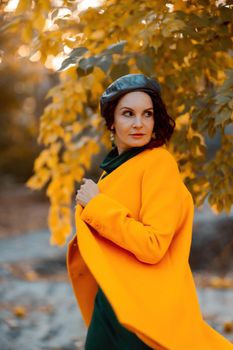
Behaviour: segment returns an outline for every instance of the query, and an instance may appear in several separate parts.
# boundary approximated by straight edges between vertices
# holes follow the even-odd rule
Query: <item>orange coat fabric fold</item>
[[[67,252],[67,268],[73,289],[85,323],[88,328],[92,317],[95,296],[99,285],[110,302],[120,322],[128,329],[136,333],[141,340],[154,349],[161,350],[233,350],[233,345],[204,321],[201,312],[189,261],[194,211],[194,204],[191,194],[183,182],[175,158],[164,146],[145,150],[126,161],[105,177],[98,180],[100,193],[90,200],[84,208],[78,204],[75,212],[76,234],[69,242]]]

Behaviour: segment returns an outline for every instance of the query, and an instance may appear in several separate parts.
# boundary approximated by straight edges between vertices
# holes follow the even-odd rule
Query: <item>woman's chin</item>
[[[130,147],[141,146],[147,145],[146,144],[150,141],[143,139],[145,140],[140,139],[142,140],[138,139],[138,140],[136,139],[131,142],[130,143]]]

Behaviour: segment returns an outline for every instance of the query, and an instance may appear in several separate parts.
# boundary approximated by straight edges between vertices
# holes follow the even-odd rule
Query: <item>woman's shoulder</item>
[[[147,164],[153,164],[157,165],[170,164],[178,168],[178,164],[174,155],[164,146],[160,146],[149,150],[148,151],[145,155],[145,159]]]
[[[144,171],[143,172],[145,178],[150,176],[154,176],[161,179],[161,181],[168,181],[176,183],[183,183],[182,175],[181,174],[178,163],[175,157],[167,148],[163,147],[158,147],[152,149],[145,155],[143,167]]]
[[[185,197],[189,198],[193,206],[193,198],[191,193],[185,184],[180,170],[179,165],[174,155],[167,148],[163,147],[152,148],[150,153],[148,151],[148,161],[146,162],[145,173],[150,174],[155,174],[159,172],[164,181],[168,181],[173,182],[176,186],[180,185],[182,187],[183,191]]]

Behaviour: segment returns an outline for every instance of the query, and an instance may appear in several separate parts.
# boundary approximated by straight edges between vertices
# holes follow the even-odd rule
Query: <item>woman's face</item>
[[[112,126],[115,128],[115,142],[118,149],[119,154],[128,149],[132,147],[139,147],[144,145],[148,143],[151,139],[153,131],[154,125],[154,117],[153,104],[151,98],[147,93],[140,91],[134,91],[128,93],[121,98],[118,103],[114,111],[114,122]]]

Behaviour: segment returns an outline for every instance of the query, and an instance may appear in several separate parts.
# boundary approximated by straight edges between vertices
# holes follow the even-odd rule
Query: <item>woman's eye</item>
[[[127,116],[132,116],[133,114],[133,112],[131,111],[126,111],[122,113],[124,114],[122,115],[129,117]],[[152,117],[153,116],[153,112],[149,111],[144,114],[148,117]]]
[[[130,111],[126,111],[122,114],[125,116],[131,116],[132,114],[132,112]]]

